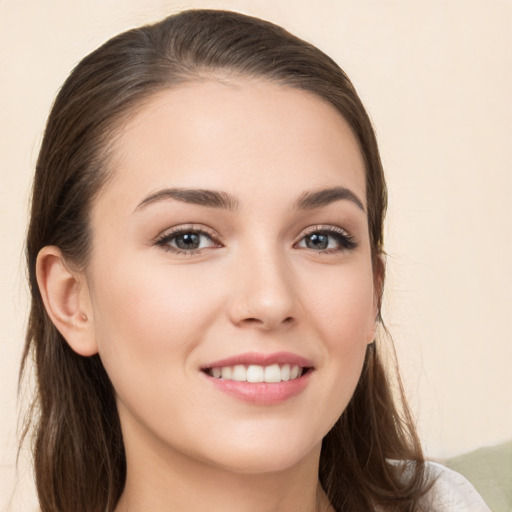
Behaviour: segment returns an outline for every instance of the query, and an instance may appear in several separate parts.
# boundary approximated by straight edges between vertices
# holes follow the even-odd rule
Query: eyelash
[[[176,254],[191,256],[201,253],[203,249],[198,249],[186,250],[171,246],[169,242],[180,235],[193,233],[210,238],[213,243],[212,247],[219,247],[221,246],[214,234],[207,231],[203,228],[199,228],[192,225],[187,225],[175,229],[162,235],[155,240],[155,245],[160,246],[166,251]]]
[[[192,225],[180,227],[162,235],[155,240],[155,245],[162,247],[164,250],[176,254],[190,256],[198,255],[206,248],[198,249],[190,249],[186,250],[171,246],[170,242],[180,235],[189,234],[194,234],[207,237],[212,241],[213,245],[209,248],[222,246],[215,235],[207,231],[203,228],[199,228]],[[320,225],[309,228],[295,245],[307,237],[313,235],[326,235],[335,239],[338,245],[336,248],[320,249],[321,250],[309,248],[316,251],[320,254],[331,254],[355,249],[358,245],[353,236],[348,233],[343,229],[335,226],[323,226]]]
[[[358,244],[352,235],[351,235],[345,230],[339,227],[333,226],[324,226],[318,225],[307,229],[305,233],[301,236],[300,242],[305,238],[314,234],[327,235],[335,239],[338,244],[338,248],[325,249],[321,250],[313,249],[311,250],[316,250],[321,254],[329,254],[352,250],[356,248]]]

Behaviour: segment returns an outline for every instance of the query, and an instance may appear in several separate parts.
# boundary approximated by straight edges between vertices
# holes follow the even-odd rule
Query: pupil
[[[176,244],[179,248],[184,249],[196,249],[199,245],[200,238],[198,234],[192,233],[187,233],[181,235],[176,238]]]
[[[328,236],[324,234],[313,234],[309,236],[309,241],[312,245],[305,244],[310,248],[317,249],[326,249],[328,246]]]

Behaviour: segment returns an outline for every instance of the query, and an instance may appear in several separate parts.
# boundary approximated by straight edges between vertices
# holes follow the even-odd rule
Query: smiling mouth
[[[239,382],[260,383],[279,383],[298,379],[305,374],[313,370],[309,367],[302,367],[297,365],[283,364],[273,364],[265,366],[252,364],[248,365],[239,364],[231,366],[219,366],[203,369],[204,372],[212,378]]]
[[[216,389],[238,400],[255,405],[271,406],[281,404],[301,394],[306,388],[315,369],[312,361],[304,357],[288,352],[277,352],[269,354],[254,352],[248,352],[212,362],[200,368],[202,373]]]

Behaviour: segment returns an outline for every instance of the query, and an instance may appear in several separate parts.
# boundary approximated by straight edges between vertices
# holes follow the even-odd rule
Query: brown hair
[[[33,188],[31,219],[27,240],[27,259],[32,302],[21,372],[32,354],[37,375],[37,394],[31,413],[34,432],[34,463],[38,497],[43,511],[112,512],[123,490],[126,472],[125,456],[114,391],[98,355],[84,358],[72,351],[46,314],[36,280],[35,265],[38,252],[46,245],[57,245],[68,260],[81,269],[87,265],[90,234],[88,216],[92,201],[108,177],[109,148],[122,121],[154,93],[183,82],[207,78],[222,73],[264,78],[311,92],[333,105],[351,126],[365,160],[369,230],[375,273],[383,278],[383,222],[386,206],[386,185],[372,124],[351,82],[337,64],[318,49],[270,23],[251,17],[227,11],[191,10],[169,17],[158,23],[118,34],[82,60],[62,86],[50,113],[38,160]],[[350,403],[322,444],[319,478],[336,511],[374,510],[418,511],[419,499],[428,486],[423,455],[399,384],[397,407],[375,342],[368,347],[361,378]],[[393,459],[409,462],[394,464]]]

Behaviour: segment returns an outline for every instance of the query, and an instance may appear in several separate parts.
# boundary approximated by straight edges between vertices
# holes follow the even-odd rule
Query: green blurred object
[[[493,512],[512,512],[512,441],[497,446],[480,448],[472,452],[443,461],[445,465],[465,476],[484,499]]]

